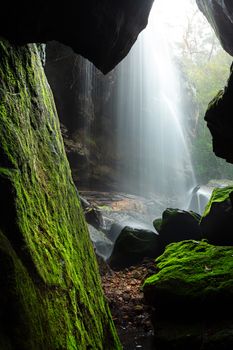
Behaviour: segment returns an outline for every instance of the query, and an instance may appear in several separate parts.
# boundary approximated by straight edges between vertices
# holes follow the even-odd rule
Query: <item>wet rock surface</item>
[[[158,256],[159,248],[159,237],[155,232],[147,230],[138,229],[134,229],[130,227],[126,226],[121,232],[116,241],[111,255],[108,260],[108,263],[113,270],[119,270],[136,264],[140,264],[144,258],[154,258]]]
[[[161,221],[155,220],[154,223],[155,228],[159,231],[159,243],[158,256],[162,253],[167,245],[173,242],[178,242],[183,240],[192,239],[196,239],[196,240],[200,239],[201,235],[199,224],[200,216],[194,212],[171,208],[168,208],[163,212]]]
[[[129,194],[113,192],[81,191],[79,193],[86,219],[89,225],[89,232],[97,254],[108,260],[114,248],[114,245],[118,245],[120,249],[115,249],[114,254],[115,258],[112,258],[112,267],[114,265],[120,269],[133,265],[142,261],[144,257],[156,257],[157,237],[156,232],[153,226],[153,218],[157,215],[162,202]],[[117,238],[127,226],[131,232],[128,237],[131,241],[125,244],[125,240],[121,240],[120,246]],[[143,240],[147,249],[143,250],[140,246]],[[118,259],[115,255],[120,254]],[[131,249],[133,242],[134,248]],[[153,247],[150,246],[153,241]]]

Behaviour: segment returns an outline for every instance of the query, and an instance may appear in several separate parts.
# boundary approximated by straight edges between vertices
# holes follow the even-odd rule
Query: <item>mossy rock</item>
[[[217,245],[233,245],[233,236],[232,232],[233,222],[233,210],[232,205],[233,187],[229,186],[224,188],[215,188],[200,221],[201,237],[207,239],[209,243]]]
[[[143,289],[146,303],[150,305],[155,311],[152,315],[157,341],[160,345],[159,349],[182,349],[199,349],[203,343],[203,349],[230,349],[229,344],[231,344],[233,332],[233,318],[232,314],[233,310],[232,302],[233,294],[233,247],[221,247],[211,245],[204,241],[197,241],[190,240],[168,245],[165,251],[156,261],[158,272],[150,277],[144,282]],[[217,348],[221,343],[223,347]]]
[[[0,186],[1,193],[0,200],[1,208],[0,231],[0,348],[6,350],[53,350],[122,349],[120,345],[102,289],[93,247],[91,243],[83,213],[65,153],[53,98],[42,67],[37,45],[14,47],[2,40],[0,44]]]
[[[163,213],[161,219],[154,220],[153,224],[155,228],[159,233],[160,251],[161,254],[167,245],[174,242],[178,242],[184,240],[192,239],[196,239],[196,240],[200,239],[200,229],[199,224],[200,216],[196,213],[192,211],[186,211],[174,208],[167,208]]]
[[[154,258],[158,256],[158,249],[159,247],[158,236],[155,232],[147,230],[131,228],[132,227],[125,227],[121,232],[116,241],[112,252],[108,262],[111,268],[117,270],[123,269],[127,267],[141,263],[144,258]]]

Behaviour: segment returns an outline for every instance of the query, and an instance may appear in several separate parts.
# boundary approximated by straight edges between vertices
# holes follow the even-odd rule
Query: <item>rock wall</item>
[[[105,76],[92,64],[86,59],[73,53],[71,49],[55,41],[46,44],[46,55],[45,72],[53,93],[59,117],[62,124],[62,134],[64,139],[65,147],[72,171],[73,178],[79,189],[84,188],[104,189],[111,188],[115,185],[117,166],[116,132],[117,124],[116,111],[117,107],[115,102],[117,83],[117,74],[115,69]]]
[[[233,105],[232,101],[233,95],[233,81],[232,70],[231,68],[230,76],[228,81],[225,86],[210,103],[205,116],[205,120],[207,121],[207,125],[212,135],[213,141],[213,150],[216,155],[221,158],[226,159],[226,162],[233,163],[233,144],[232,140],[233,128],[233,122],[232,115]],[[231,0],[196,0],[199,7],[213,28],[223,47],[229,54],[233,56],[233,4]]]
[[[207,120],[207,125],[211,132],[213,139],[213,150],[216,155],[222,158],[228,160],[226,161],[233,164],[233,142],[232,138],[233,130],[233,120],[232,116],[233,104],[233,76],[232,71],[230,77],[226,86],[223,90],[219,91],[218,95],[211,101],[206,112],[205,117],[206,122]]]
[[[3,39],[0,43],[0,187],[1,194],[0,199],[1,210],[0,222],[0,348],[6,350],[36,350],[113,349],[121,349],[110,314],[109,310],[102,292],[98,269],[77,193],[71,177],[70,169],[66,158],[53,98],[43,70],[36,45],[32,44],[20,48],[12,46]]]
[[[233,106],[233,77],[232,66],[229,72],[229,78],[224,87],[218,93],[209,104],[205,115],[205,119],[212,136],[212,140],[213,150],[216,156],[224,159],[228,162],[233,164],[233,143],[232,139],[233,129],[233,120],[232,116]],[[197,0],[200,8],[206,16],[210,23],[213,27],[222,44],[223,48],[231,55],[233,56],[233,42],[232,38],[233,30],[233,4],[223,1],[202,2],[201,0]]]
[[[4,13],[10,13],[10,21],[8,16],[2,16],[0,24],[0,35],[17,44],[23,44],[33,42],[46,42],[52,40],[56,40],[71,47],[75,52],[87,58],[91,61],[101,70],[105,73],[113,69],[115,65],[125,57],[134,43],[141,30],[147,25],[147,21],[153,0],[104,0],[100,1],[92,0],[70,0],[65,3],[61,2],[47,1],[43,0],[30,7],[27,1],[23,1],[14,3],[13,11],[11,2],[6,2],[4,8]]]
[[[223,47],[230,55],[233,55],[233,39],[232,35],[233,29],[233,4],[231,0],[196,0],[198,6],[205,16],[213,28]]]

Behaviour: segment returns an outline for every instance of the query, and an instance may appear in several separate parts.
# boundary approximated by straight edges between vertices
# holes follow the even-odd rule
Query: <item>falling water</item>
[[[164,206],[174,205],[184,209],[188,207],[187,199],[188,190],[196,185],[190,157],[187,134],[185,136],[185,117],[182,108],[181,80],[173,58],[172,48],[170,44],[166,29],[166,25],[163,21],[162,12],[163,1],[156,1],[151,13],[148,26],[143,32],[128,56],[118,67],[117,71],[118,77],[118,92],[117,105],[119,174],[123,188],[128,191],[142,195],[157,195],[164,199]]]
[[[94,119],[94,108],[92,99],[93,79],[93,65],[89,61],[85,59],[80,56],[78,64],[79,72],[81,78],[82,83],[79,88],[78,93],[78,99],[79,113],[82,117],[83,121],[84,136],[84,141],[87,148],[88,148],[88,140],[91,136],[91,124]]]
[[[80,56],[78,58],[76,70],[73,74],[78,74],[79,80],[81,83],[79,86],[78,92],[76,98],[77,114],[80,119],[80,133],[79,138],[81,139],[82,147],[82,153],[86,160],[85,170],[83,168],[83,174],[85,171],[85,181],[83,178],[82,181],[86,187],[90,187],[90,178],[91,170],[90,163],[91,151],[90,144],[92,136],[91,130],[94,119],[94,113],[95,115],[93,100],[94,75],[93,73],[94,67],[89,61],[84,58]]]

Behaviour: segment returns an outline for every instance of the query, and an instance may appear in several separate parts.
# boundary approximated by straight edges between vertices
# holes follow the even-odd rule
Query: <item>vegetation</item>
[[[147,304],[151,305],[155,311],[152,315],[152,320],[155,330],[155,343],[158,343],[162,349],[189,349],[193,350],[200,349],[206,350],[215,349],[231,349],[233,336],[232,329],[232,311],[231,302],[233,295],[232,291],[233,283],[233,272],[232,274],[233,262],[232,257],[233,251],[233,247],[219,246],[211,245],[204,241],[189,240],[168,245],[164,253],[156,259],[156,265],[158,272],[145,280],[143,287],[144,294]]]
[[[229,199],[230,195],[233,191],[233,187],[231,186],[227,186],[224,188],[216,188],[214,189],[211,197],[208,203],[202,216],[202,218],[208,215],[211,209],[211,207],[213,204],[214,203],[219,203],[224,202],[224,201]]]
[[[232,292],[233,276],[232,272],[233,264],[232,255],[233,251],[233,247],[223,247],[211,245],[204,241],[187,240],[176,243],[172,243],[168,245],[164,253],[156,259],[156,265],[159,272],[151,276],[146,279],[143,286],[144,292],[152,293],[153,301],[158,307],[170,307],[169,303],[174,302],[174,297],[180,300],[181,305],[191,301],[199,302],[202,307],[214,305],[217,297],[218,303],[225,304],[226,300],[221,300],[220,293],[224,294],[225,298],[232,299]],[[189,311],[193,304],[189,304]],[[175,308],[176,304],[171,306]],[[180,303],[177,307],[181,307]]]
[[[193,114],[194,120],[192,134],[192,157],[197,180],[201,183],[205,183],[214,178],[220,179],[223,178],[233,178],[233,166],[227,163],[223,160],[215,156],[212,149],[212,140],[211,135],[204,120],[205,113],[210,102],[221,89],[226,85],[230,70],[232,59],[221,47],[215,34],[206,20],[195,5],[190,5],[189,14],[188,12],[186,24],[183,29],[183,35],[182,40],[177,44],[178,51],[177,51],[180,67],[188,82],[192,96],[194,109]]]

